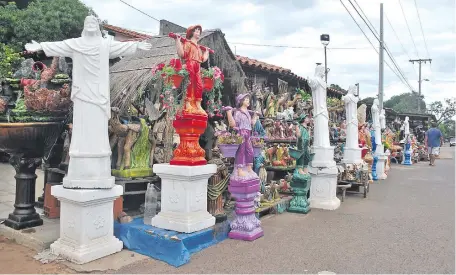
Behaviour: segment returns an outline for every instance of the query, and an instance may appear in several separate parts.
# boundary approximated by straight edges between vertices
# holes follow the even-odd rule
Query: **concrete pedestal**
[[[196,166],[181,166],[166,164],[154,164],[154,171],[161,179],[161,212],[152,218],[152,226],[169,230],[186,233],[190,233],[204,229],[215,225],[215,218],[207,212],[207,190],[208,180],[212,175],[216,173],[217,168],[215,164]]]
[[[311,164],[310,166],[315,167],[335,167],[336,165],[335,161],[334,160],[334,148],[333,146],[327,147],[314,147],[316,146],[312,147],[312,152],[314,155],[312,159]]]
[[[312,179],[310,190],[310,207],[315,208],[327,210],[333,210],[337,209],[340,205],[340,200],[336,197],[337,185],[338,168],[334,165],[333,167],[329,168],[323,168],[311,167],[309,169]]]
[[[378,179],[380,180],[384,180],[387,178],[387,174],[385,173],[386,169],[386,163],[385,165],[388,155],[383,153],[384,154],[376,154],[378,158],[376,170]]]
[[[361,156],[362,148],[344,148],[344,155],[342,161],[342,163],[351,164],[355,164],[364,162]]]
[[[113,203],[116,198],[122,195],[123,191],[122,186],[116,186],[111,189],[98,190],[90,189],[85,190],[77,189],[67,189],[60,185],[52,187],[51,191],[52,195],[60,200],[61,213],[60,224],[60,238],[50,246],[51,252],[77,264],[83,264],[115,253],[121,251],[123,247],[123,243],[113,236]]]

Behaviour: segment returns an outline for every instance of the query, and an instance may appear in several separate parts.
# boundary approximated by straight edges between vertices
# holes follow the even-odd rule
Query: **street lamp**
[[[357,89],[355,96],[358,97],[359,97],[359,83],[357,83],[354,85],[358,88]]]
[[[327,34],[323,34],[320,36],[320,40],[323,46],[324,46],[325,62],[325,81],[327,84],[327,76],[328,72],[327,67],[327,53],[326,51],[328,43],[329,45],[330,40],[330,36]]]

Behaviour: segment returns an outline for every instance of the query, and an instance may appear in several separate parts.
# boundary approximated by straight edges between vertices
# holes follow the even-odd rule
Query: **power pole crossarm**
[[[418,112],[421,112],[421,85],[422,81],[421,72],[421,64],[424,63],[426,64],[427,62],[431,63],[432,61],[432,59],[415,59],[413,60],[409,60],[409,63],[410,61],[413,65],[416,61],[419,65],[419,78],[418,82],[419,86],[418,93]]]

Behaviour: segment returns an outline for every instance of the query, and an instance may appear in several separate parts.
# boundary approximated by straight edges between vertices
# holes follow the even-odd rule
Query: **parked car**
[[[451,138],[450,139],[449,144],[450,142],[450,147],[455,146],[456,144],[456,138],[455,137]]]

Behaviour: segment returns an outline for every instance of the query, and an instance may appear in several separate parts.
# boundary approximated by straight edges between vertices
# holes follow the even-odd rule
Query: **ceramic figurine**
[[[266,100],[266,108],[264,111],[264,116],[268,118],[273,118],[275,117],[276,105],[276,101],[275,96],[271,91],[268,96]]]
[[[329,121],[326,96],[327,91],[326,90],[327,86],[324,80],[325,70],[323,66],[319,65],[315,70],[315,77],[309,81],[309,85],[311,86],[312,90],[312,94],[314,111],[313,116],[315,128],[313,133],[314,139],[314,147],[330,148],[328,123]]]
[[[229,192],[236,198],[235,219],[230,223],[231,229],[229,234],[229,238],[252,241],[264,235],[263,231],[261,227],[261,223],[255,214],[254,200],[257,193],[260,189],[260,180],[258,176],[252,169],[254,156],[251,138],[252,124],[251,116],[248,109],[250,102],[249,94],[241,94],[236,97],[237,110],[233,110],[230,106],[224,108],[227,112],[228,119],[230,127],[235,127],[243,138],[243,142],[238,148],[235,157],[235,169],[230,178]]]
[[[294,192],[293,198],[290,202],[289,212],[306,213],[310,212],[310,206],[307,197],[310,187],[311,177],[308,171],[308,165],[311,160],[311,156],[309,148],[310,137],[307,128],[309,120],[305,114],[302,114],[298,120],[299,125],[296,125],[296,130],[298,139],[297,146],[296,155],[292,156],[296,158],[296,168],[293,174],[291,185]]]

